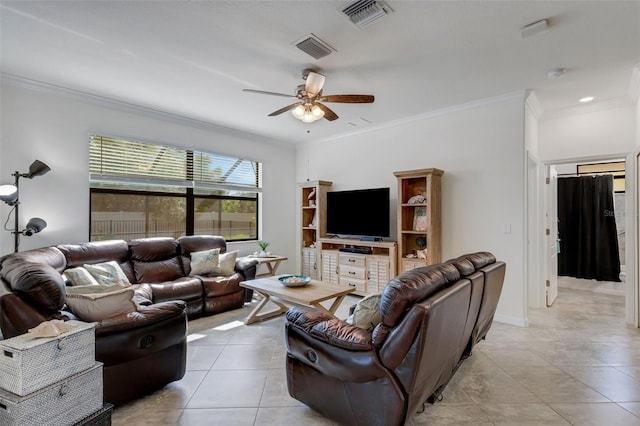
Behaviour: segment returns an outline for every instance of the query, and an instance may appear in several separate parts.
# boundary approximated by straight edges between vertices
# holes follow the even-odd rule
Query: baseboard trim
[[[529,325],[528,320],[526,319],[513,317],[499,314],[495,314],[494,317],[494,321],[510,325],[512,325],[520,327],[528,327]]]

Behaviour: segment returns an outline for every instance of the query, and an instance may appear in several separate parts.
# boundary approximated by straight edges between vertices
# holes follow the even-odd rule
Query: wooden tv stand
[[[321,281],[347,286],[356,288],[354,294],[363,295],[380,293],[391,278],[397,276],[397,243],[392,241],[363,241],[356,239],[330,238],[319,238],[317,242],[321,254],[320,269]],[[341,251],[346,249],[354,251]]]

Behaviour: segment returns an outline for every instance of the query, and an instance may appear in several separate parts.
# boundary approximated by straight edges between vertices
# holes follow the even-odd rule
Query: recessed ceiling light
[[[583,103],[587,103],[593,101],[595,98],[592,96],[586,96],[588,97],[584,97],[580,99],[579,98],[579,102]]]

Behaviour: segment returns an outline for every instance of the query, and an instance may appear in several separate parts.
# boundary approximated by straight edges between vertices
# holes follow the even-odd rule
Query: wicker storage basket
[[[9,339],[0,341],[0,388],[20,396],[27,395],[76,373],[91,368],[95,362],[95,323],[88,323],[77,321],[69,321],[76,327],[53,338],[33,338],[28,333]]]
[[[19,396],[0,389],[0,425],[7,426],[34,426],[38,425],[57,426],[66,426],[74,424],[102,408],[103,404],[103,388],[102,363],[96,362],[93,367],[25,396]]]

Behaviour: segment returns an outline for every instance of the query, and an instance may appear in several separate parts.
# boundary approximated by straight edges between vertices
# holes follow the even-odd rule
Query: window
[[[100,136],[90,136],[90,240],[129,239],[158,236],[168,236],[176,238],[183,235],[207,234],[224,236],[227,241],[256,240],[258,235],[258,195],[261,191],[261,163],[192,150]]]

